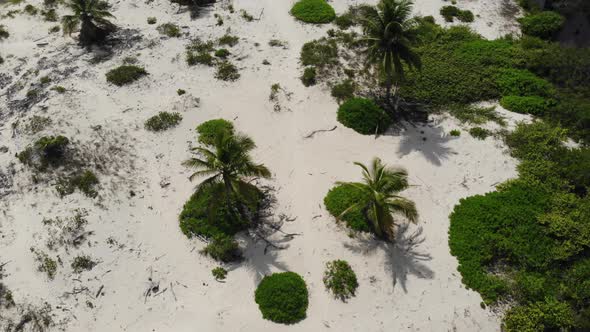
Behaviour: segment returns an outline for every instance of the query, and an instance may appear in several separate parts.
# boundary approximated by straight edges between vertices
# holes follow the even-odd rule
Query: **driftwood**
[[[101,285],[101,286],[97,292],[95,296],[95,298],[99,298],[98,297],[101,293],[104,287],[104,285]]]
[[[336,126],[332,127],[334,128],[328,129],[324,129],[312,131],[311,133],[306,136],[304,136],[305,139],[312,138],[316,133],[323,132],[329,132],[333,131],[338,127]]]

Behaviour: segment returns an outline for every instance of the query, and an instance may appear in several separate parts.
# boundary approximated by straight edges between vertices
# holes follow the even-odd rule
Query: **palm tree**
[[[257,164],[253,162],[249,154],[256,146],[252,139],[243,135],[234,135],[225,131],[221,131],[216,134],[214,143],[211,150],[204,147],[196,147],[191,149],[197,153],[197,157],[191,158],[182,163],[187,166],[198,170],[189,177],[191,181],[198,177],[209,176],[197,186],[197,190],[218,183],[223,183],[224,194],[228,208],[233,210],[232,197],[236,197],[238,202],[243,201],[243,195],[247,194],[249,185],[244,178],[251,177],[256,177],[269,178],[271,175],[270,171],[262,164]]]
[[[67,6],[73,11],[73,15],[66,15],[62,17],[63,33],[70,35],[81,25],[79,39],[81,45],[90,45],[94,43],[103,41],[115,28],[115,25],[108,20],[115,17],[107,10],[111,7],[106,1],[98,0],[70,0]]]
[[[417,40],[417,21],[410,17],[413,4],[411,0],[381,0],[376,8],[368,6],[363,9],[361,21],[363,26],[364,39],[367,45],[367,60],[369,64],[376,65],[385,76],[387,102],[391,100],[391,91],[394,84],[398,84],[404,79],[404,63],[410,68],[421,68],[420,56],[412,50],[412,44]]]
[[[372,162],[371,169],[361,163],[356,162],[354,163],[363,169],[363,182],[341,183],[350,185],[361,191],[366,199],[358,202],[343,211],[340,217],[353,210],[360,210],[364,211],[371,225],[377,236],[391,240],[394,238],[393,229],[394,223],[393,214],[402,214],[410,221],[416,223],[418,215],[415,205],[412,201],[398,195],[398,192],[408,187],[407,176],[407,172],[402,169],[392,168],[386,167],[379,158],[374,158]]]

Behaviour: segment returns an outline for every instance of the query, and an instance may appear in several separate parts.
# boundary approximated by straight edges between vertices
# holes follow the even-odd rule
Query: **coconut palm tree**
[[[102,41],[115,29],[115,25],[108,20],[115,17],[107,10],[111,7],[106,1],[98,0],[70,0],[66,5],[73,11],[73,15],[66,15],[62,17],[63,33],[70,35],[80,26],[80,31],[79,40],[81,45],[90,45]]]
[[[410,17],[413,3],[409,0],[381,0],[377,7],[364,7],[361,16],[364,36],[363,40],[366,44],[367,60],[369,64],[376,65],[385,76],[387,102],[391,100],[391,91],[394,84],[399,84],[404,78],[404,63],[410,68],[421,69],[421,62],[417,53],[412,50],[412,44],[416,41],[417,35],[416,31],[417,21]]]
[[[232,201],[232,197],[236,198],[238,202],[242,201],[243,195],[247,194],[249,186],[245,179],[248,177],[256,177],[269,178],[271,175],[270,171],[262,164],[257,164],[253,162],[249,154],[256,146],[252,139],[244,135],[236,135],[223,131],[216,133],[213,149],[208,149],[204,147],[196,147],[191,149],[197,153],[197,157],[191,158],[182,163],[187,166],[198,170],[189,177],[191,181],[195,178],[209,176],[197,186],[197,190],[218,183],[223,183],[224,194],[228,208],[233,209]]]
[[[366,199],[357,202],[342,212],[340,217],[353,210],[360,210],[364,212],[371,223],[371,226],[377,236],[389,240],[393,240],[393,231],[394,221],[393,214],[402,214],[411,222],[417,222],[418,215],[414,202],[396,194],[408,187],[407,174],[405,170],[397,168],[390,168],[383,164],[379,158],[374,158],[370,169],[361,163],[355,162],[355,164],[362,168],[363,174],[363,182],[341,183],[350,185],[361,191]]]

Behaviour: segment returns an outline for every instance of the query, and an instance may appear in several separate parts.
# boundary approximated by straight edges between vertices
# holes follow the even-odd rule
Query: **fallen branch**
[[[306,136],[304,136],[305,139],[310,138],[312,138],[316,133],[323,132],[329,132],[333,131],[338,127],[336,126],[335,126],[331,129],[324,129],[312,131],[311,133]]]
[[[101,293],[104,287],[104,285],[101,285],[101,286],[95,296],[95,298],[99,298],[98,297]]]

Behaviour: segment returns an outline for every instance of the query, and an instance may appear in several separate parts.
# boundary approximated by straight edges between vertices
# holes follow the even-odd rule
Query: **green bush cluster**
[[[350,211],[343,216],[340,215],[351,206],[356,203],[364,201],[366,198],[358,188],[347,184],[340,184],[331,189],[324,198],[324,204],[329,213],[337,219],[345,222],[347,226],[353,230],[358,231],[369,232],[370,230],[369,221],[361,210],[354,210]]]
[[[85,255],[83,256],[79,256],[75,257],[71,264],[71,268],[73,269],[74,273],[80,273],[84,271],[88,271],[93,269],[92,268],[98,264],[89,256]]]
[[[235,81],[240,78],[240,73],[239,75],[238,69],[235,65],[228,61],[224,61],[219,63],[218,62],[217,70],[215,74],[215,78],[225,81]]]
[[[323,281],[327,289],[331,291],[335,296],[343,301],[355,295],[356,290],[358,287],[358,281],[355,273],[347,262],[343,260],[337,260],[326,263],[326,270],[324,274]]]
[[[0,40],[2,40],[7,38],[11,35],[10,34],[6,29],[4,25],[0,25]]]
[[[228,45],[226,46],[232,47],[238,44],[239,40],[239,37],[227,34],[218,39],[218,44],[223,46],[224,45]]]
[[[97,177],[90,169],[85,171],[71,176],[67,178],[59,179],[56,188],[57,191],[60,195],[62,197],[72,194],[76,189],[80,190],[82,193],[88,197],[94,198],[98,196],[98,192],[95,188],[100,183]]]
[[[201,253],[205,254],[218,261],[226,263],[240,260],[242,257],[239,247],[238,243],[230,236],[223,234],[218,234],[213,236],[211,240],[206,247],[201,250]]]
[[[166,23],[159,25],[157,28],[157,30],[160,34],[165,35],[172,38],[181,36],[181,32],[179,26],[173,23]]]
[[[300,60],[303,66],[314,66],[322,69],[336,65],[339,63],[338,55],[338,47],[336,41],[332,39],[323,38],[305,43],[302,48],[300,55]]]
[[[339,28],[343,30],[345,30],[355,25],[356,24],[354,15],[352,13],[348,12],[341,15],[339,15],[335,18],[334,23]]]
[[[336,15],[334,9],[324,0],[300,0],[296,3],[295,3],[291,10],[291,14],[297,19],[307,23],[311,23],[320,24],[329,23],[335,19]]]
[[[147,19],[147,23],[151,25],[156,24],[157,22],[157,18],[155,17],[148,17]]]
[[[354,93],[356,89],[356,83],[350,79],[347,79],[333,86],[331,90],[331,95],[340,103],[355,96]]]
[[[212,274],[216,280],[225,280],[227,276],[228,271],[222,267],[217,267],[211,270]]]
[[[70,143],[69,139],[61,135],[56,136],[44,136],[40,138],[31,146],[29,146],[24,150],[17,154],[17,158],[24,164],[38,169],[43,170],[50,165],[56,166],[63,163],[67,148]]]
[[[376,104],[372,100],[364,98],[352,98],[343,103],[339,108],[337,114],[337,120],[345,126],[365,135],[369,135],[384,132],[391,124],[391,118]]]
[[[489,136],[491,135],[491,132],[488,130],[484,128],[480,127],[474,127],[470,129],[469,132],[471,136],[480,140],[484,140]]]
[[[197,38],[197,39],[192,40],[190,44],[186,48],[186,60],[188,65],[191,66],[198,64],[201,64],[209,66],[213,66],[215,63],[215,58],[210,54],[214,49],[214,44],[210,41],[204,42]]]
[[[457,18],[462,22],[474,22],[474,16],[472,12],[468,10],[462,10],[454,6],[443,6],[440,10],[440,14],[444,17],[447,22],[453,22],[455,17]]]
[[[300,321],[305,318],[308,305],[308,291],[305,282],[302,277],[293,272],[284,272],[282,273],[273,273],[272,275],[264,277],[258,286],[255,292],[255,300],[259,307],[264,319],[267,319],[277,323],[292,324]]]
[[[215,51],[214,55],[219,58],[225,59],[226,58],[231,54],[227,49],[219,49]]]
[[[106,77],[107,81],[118,86],[122,86],[133,82],[148,74],[144,68],[138,66],[132,65],[123,65],[113,69],[106,73]]]
[[[315,67],[307,67],[306,69],[305,67],[303,74],[300,79],[301,79],[302,84],[307,87],[315,85],[317,82],[317,73]]]
[[[225,131],[230,134],[234,134],[234,128],[233,123],[227,120],[223,119],[213,119],[204,122],[197,126],[196,130],[199,135],[198,141],[202,144],[209,145],[213,145],[216,135],[221,131]]]
[[[182,118],[181,114],[176,112],[172,113],[168,112],[160,112],[156,115],[151,117],[145,121],[144,125],[146,129],[152,131],[157,132],[166,130],[177,126],[181,122]]]
[[[553,86],[547,81],[535,75],[529,71],[516,69],[506,68],[498,71],[496,75],[496,83],[498,86],[500,93],[504,96],[551,96],[554,92]]]
[[[510,111],[523,114],[530,114],[538,116],[542,115],[548,110],[549,106],[549,102],[542,97],[536,96],[504,96],[500,101],[501,106]]]
[[[518,20],[521,26],[521,29],[524,34],[545,39],[550,39],[561,29],[566,19],[558,13],[553,11],[543,11],[541,12],[528,14]]]

